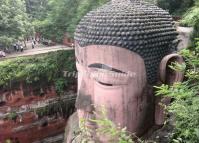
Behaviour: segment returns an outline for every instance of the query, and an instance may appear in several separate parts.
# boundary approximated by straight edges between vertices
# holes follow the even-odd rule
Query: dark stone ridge
[[[82,47],[90,45],[109,45],[122,47],[130,50],[137,53],[142,56],[145,62],[147,73],[148,83],[155,83],[157,80],[157,73],[159,64],[161,59],[167,54],[173,50],[173,42],[176,38],[177,35],[172,18],[169,13],[157,7],[152,4],[147,3],[140,0],[114,0],[111,2],[109,2],[96,10],[90,12],[82,19],[77,27],[75,35],[75,41]]]

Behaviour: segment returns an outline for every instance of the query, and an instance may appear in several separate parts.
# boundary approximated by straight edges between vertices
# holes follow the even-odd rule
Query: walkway
[[[27,49],[22,52],[17,52],[10,54],[6,55],[6,57],[4,58],[0,58],[0,60],[3,60],[13,58],[20,57],[29,56],[42,54],[55,51],[64,50],[71,50],[75,48],[68,47],[64,45],[49,46],[47,47],[44,46],[39,44],[38,46],[33,49],[27,48],[29,49]]]

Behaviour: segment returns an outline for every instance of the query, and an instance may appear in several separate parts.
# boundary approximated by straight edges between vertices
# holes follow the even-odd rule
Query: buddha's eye
[[[114,72],[126,74],[126,73],[118,69],[114,68],[113,68],[107,65],[98,63],[95,63],[88,66],[90,68],[95,68],[102,69]]]
[[[99,81],[97,82],[100,84],[106,86],[113,86],[113,84],[104,83]]]
[[[99,63],[95,63],[93,64],[92,64],[88,66],[90,71],[91,71],[92,76],[91,76],[95,81],[101,85],[109,87],[112,86],[112,87],[114,86],[118,86],[122,85],[127,84],[129,79],[127,75],[128,74],[120,70],[104,64]]]

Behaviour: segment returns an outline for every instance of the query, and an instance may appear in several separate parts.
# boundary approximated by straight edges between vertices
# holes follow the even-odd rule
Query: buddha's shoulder
[[[64,143],[81,143],[81,140],[79,140],[79,132],[80,134],[79,122],[77,112],[76,112],[70,116],[67,123],[65,130],[65,136]]]

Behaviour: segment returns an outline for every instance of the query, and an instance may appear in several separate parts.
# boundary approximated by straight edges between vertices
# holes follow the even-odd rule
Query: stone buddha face
[[[182,73],[175,72],[168,69],[168,64],[175,61],[182,62],[182,57],[176,54],[171,54],[174,45],[173,42],[176,38],[176,34],[173,22],[169,14],[161,9],[157,7],[139,0],[124,0],[122,1],[116,0],[106,4],[97,10],[89,13],[84,17],[78,26],[75,35],[75,50],[77,61],[76,63],[78,71],[78,95],[76,105],[79,119],[84,118],[96,118],[93,112],[100,109],[103,106],[107,111],[109,119],[122,127],[127,127],[127,130],[138,135],[142,135],[156,121],[161,122],[154,117],[160,112],[156,113],[155,99],[153,90],[153,86],[160,82],[167,84],[182,80]]]
[[[154,104],[154,99],[151,88],[147,83],[146,70],[143,58],[136,53],[123,48],[111,46],[96,46],[89,46],[82,48],[77,48],[76,51],[78,75],[78,96],[76,106],[77,106],[79,118],[92,117],[92,116],[94,110],[93,105],[94,105],[98,108],[105,107],[108,113],[108,116],[110,120],[114,121],[114,123],[119,124],[123,127],[127,127],[129,131],[134,132],[142,132],[146,127],[151,125],[153,121],[154,116],[153,115],[154,109],[153,102]]]
[[[147,82],[146,66],[142,57],[136,53],[126,49],[120,47],[110,46],[96,45],[86,46],[87,47],[76,48],[76,56],[77,60],[76,64],[78,72],[78,97],[76,103],[78,114],[79,119],[89,119],[95,118],[93,112],[97,110],[102,110],[103,106],[107,111],[108,118],[116,124],[118,124],[122,127],[127,127],[127,130],[133,133],[136,132],[139,136],[150,127],[154,124],[155,116],[155,99],[153,91],[153,86]],[[169,63],[169,60],[173,58],[173,61],[180,59],[181,61],[181,57],[175,54],[170,56],[170,58],[162,61],[162,67],[166,67],[165,62]],[[176,81],[180,81],[181,77],[176,79],[175,77],[171,78]],[[167,55],[163,60],[168,57]]]

